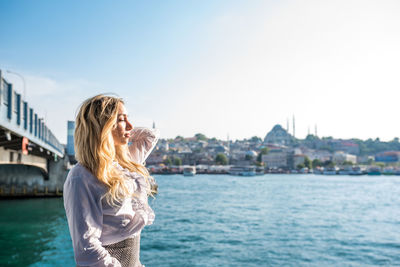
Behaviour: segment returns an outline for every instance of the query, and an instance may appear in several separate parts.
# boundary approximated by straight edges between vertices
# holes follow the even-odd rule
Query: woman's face
[[[126,145],[130,136],[130,132],[133,128],[132,124],[128,121],[127,114],[125,107],[122,103],[119,103],[118,108],[118,112],[116,126],[112,131],[113,140],[115,145]]]

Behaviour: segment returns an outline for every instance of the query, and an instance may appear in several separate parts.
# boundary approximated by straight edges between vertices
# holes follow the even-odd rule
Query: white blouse
[[[120,206],[110,206],[105,199],[105,195],[108,189],[89,171],[79,163],[70,170],[65,182],[63,194],[65,208],[74,251],[75,260],[78,266],[121,266],[117,259],[113,258],[103,246],[119,242],[125,239],[138,235],[145,225],[149,225],[153,223],[155,216],[153,211],[148,204],[148,199],[145,178],[140,174],[123,169],[118,163],[114,163],[130,180],[131,188],[137,196],[133,198],[127,198],[122,202]],[[130,139],[128,145],[130,155],[133,161],[138,163],[143,164],[155,146],[159,138],[159,134],[157,130],[145,128],[136,128],[132,130]]]

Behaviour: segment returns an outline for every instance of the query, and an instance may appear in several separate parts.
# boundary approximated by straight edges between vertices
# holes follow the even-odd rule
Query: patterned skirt
[[[133,238],[129,238],[114,244],[106,245],[104,247],[110,254],[111,256],[115,258],[120,262],[122,267],[145,267],[140,262],[139,256],[140,252],[140,234]]]

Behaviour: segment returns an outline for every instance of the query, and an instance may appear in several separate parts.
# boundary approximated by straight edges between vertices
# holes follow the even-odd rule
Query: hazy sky
[[[399,112],[400,90],[400,1],[320,1],[147,1],[12,1],[0,0],[0,69],[18,72],[25,77],[27,88],[27,100],[46,120],[49,127],[62,142],[66,141],[66,121],[73,119],[80,103],[89,96],[105,92],[113,92],[124,98],[133,124],[140,126],[151,126],[154,120],[163,137],[192,136],[200,131],[210,137],[240,139],[256,135],[262,137],[278,123],[286,128],[287,118],[296,117],[296,137],[305,138],[309,127],[314,134],[314,125],[318,124],[318,135],[342,138],[380,138],[387,141],[400,136]],[[6,79],[12,82],[17,90],[22,91],[22,82],[17,76],[5,73]]]

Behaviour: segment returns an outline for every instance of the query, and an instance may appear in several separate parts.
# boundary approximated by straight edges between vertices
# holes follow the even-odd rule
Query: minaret
[[[287,127],[286,130],[288,134],[289,132],[289,118],[287,118]]]
[[[152,128],[155,129],[156,127],[155,126],[155,122],[153,120],[153,124]]]
[[[293,136],[295,139],[295,117],[293,114]]]
[[[230,142],[229,133],[227,133],[227,137],[228,147],[228,152],[230,156]]]
[[[317,124],[315,124],[315,136],[317,137],[318,136],[317,133]]]
[[[310,126],[308,126],[308,135],[310,135]]]

